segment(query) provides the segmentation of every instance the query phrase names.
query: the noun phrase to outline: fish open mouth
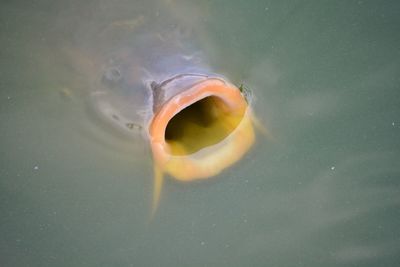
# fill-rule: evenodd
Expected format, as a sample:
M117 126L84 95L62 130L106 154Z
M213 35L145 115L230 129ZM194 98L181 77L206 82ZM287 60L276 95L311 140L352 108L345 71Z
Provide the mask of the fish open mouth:
M209 177L217 174L239 160L248 150L254 142L254 135L251 117L251 111L245 98L237 88L221 79L208 79L173 97L164 104L154 117L149 128L150 141L155 162L163 172L167 172L176 179L186 181Z
M165 138L166 142L170 147L170 153L173 155L188 155L196 152L204 148L217 144L227 137L237 126L243 117L243 114L236 114L235 110L230 110L229 106L221 98L214 96L208 96L183 109L173 117L168 123L165 132Z

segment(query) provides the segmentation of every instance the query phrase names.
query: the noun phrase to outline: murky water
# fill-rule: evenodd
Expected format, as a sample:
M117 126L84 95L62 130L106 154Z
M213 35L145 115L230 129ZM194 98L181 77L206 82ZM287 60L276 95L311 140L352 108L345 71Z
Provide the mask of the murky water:
M218 1L199 4L160 0L149 3L145 1L100 1L59 3L55 1L40 1L28 4L11 1L0 5L0 141L2 154L0 164L0 266L395 266L400 260L400 166L400 87L400 37L398 33L400 6L396 1L287 2L281 1ZM103 39L102 32L114 25L145 31L165 31L176 25L190 36L215 69L238 85L242 83L253 92L255 113L262 124L268 129L269 135L258 134L256 146L238 163L215 178L200 182L182 183L167 178L156 216L150 221L149 214L153 189L151 151L141 137L121 131L91 109L87 96L93 89L93 79L99 70L96 66L107 49L118 44L118 39Z

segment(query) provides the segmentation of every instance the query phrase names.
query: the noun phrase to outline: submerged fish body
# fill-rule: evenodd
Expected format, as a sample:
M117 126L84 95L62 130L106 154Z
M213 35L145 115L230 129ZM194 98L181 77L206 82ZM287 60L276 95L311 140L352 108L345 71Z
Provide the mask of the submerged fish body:
M106 52L102 57L101 67L92 85L91 100L98 113L122 129L131 129L131 124L141 129L147 127L154 113L167 99L185 89L197 81L211 74L208 67L204 66L199 56L192 54L169 35L165 38L160 34L139 33L112 48L110 52Z
M124 38L119 38L112 49L102 52L101 67L93 82L93 89L90 94L91 104L98 115L115 127L130 134L141 133L142 137L149 142L153 156L155 180L152 213L156 210L158 204L165 172L177 180L186 181L209 178L216 175L239 160L249 149L254 141L252 114L248 101L240 89L233 85L224 77L213 72L211 67L206 64L204 55L180 35L176 29L167 34L139 32L129 36L123 33ZM115 23L113 27L117 25L126 25L122 23Z

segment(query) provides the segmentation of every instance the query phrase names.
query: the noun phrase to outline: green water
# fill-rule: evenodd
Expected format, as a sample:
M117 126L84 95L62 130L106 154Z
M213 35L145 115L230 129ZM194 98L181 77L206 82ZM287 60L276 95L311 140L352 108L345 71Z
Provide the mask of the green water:
M113 1L62 2L45 0L30 3L7 1L0 4L0 195L0 266L388 266L396 266L400 261L400 37L398 29L400 22L400 4L396 1L211 1L201 3ZM126 20L139 16L166 15L177 18L184 26L197 29L201 47L211 56L213 66L231 80L252 90L257 117L270 133L271 137L258 136L256 145L243 160L216 178L206 181L183 184L170 179L166 180L159 209L151 223L149 217L152 189L152 165L150 152L146 144L97 121L96 116L88 112L85 98L90 86L91 70L86 67L86 54L102 46L90 40L110 21Z

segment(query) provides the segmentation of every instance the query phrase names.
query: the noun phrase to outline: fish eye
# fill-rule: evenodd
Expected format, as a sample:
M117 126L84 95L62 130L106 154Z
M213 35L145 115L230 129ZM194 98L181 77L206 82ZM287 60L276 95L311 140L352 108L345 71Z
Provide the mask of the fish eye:
M122 77L121 71L116 67L111 67L107 69L106 69L104 73L103 72L102 82L109 86L115 86Z

